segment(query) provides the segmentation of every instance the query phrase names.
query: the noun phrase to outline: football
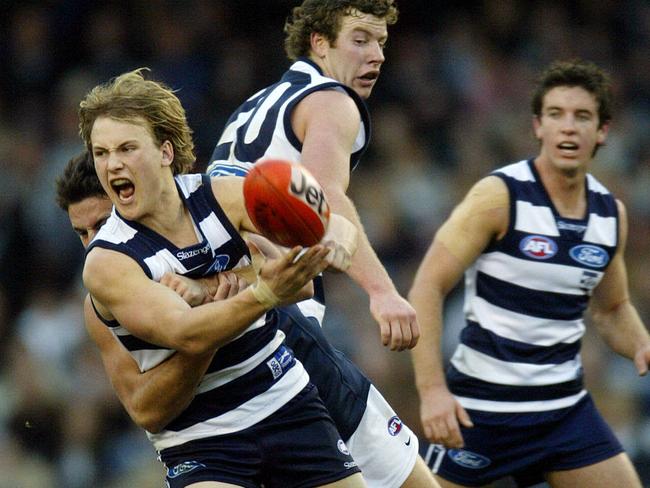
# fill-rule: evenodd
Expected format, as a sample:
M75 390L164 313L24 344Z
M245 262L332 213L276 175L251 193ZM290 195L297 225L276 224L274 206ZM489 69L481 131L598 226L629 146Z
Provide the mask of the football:
M273 242L286 247L314 245L320 241L325 233L329 224L330 210L323 190L315 178L302 165L279 159L266 159L255 164L245 178L243 186L245 204L248 215L261 234Z

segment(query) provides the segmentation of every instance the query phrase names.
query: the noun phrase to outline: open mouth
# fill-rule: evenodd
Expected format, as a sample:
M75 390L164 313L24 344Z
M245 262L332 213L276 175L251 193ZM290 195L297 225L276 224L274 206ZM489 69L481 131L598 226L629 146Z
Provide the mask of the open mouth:
M134 194L135 190L133 183L129 179L121 178L111 181L111 187L122 203L128 203L132 198Z
M379 76L379 72L375 71L373 71L365 74L359 77L360 79L368 82L372 82L376 80Z
M561 152L566 153L574 153L579 150L579 145L575 143L571 142L563 142L559 144L558 143L557 147Z

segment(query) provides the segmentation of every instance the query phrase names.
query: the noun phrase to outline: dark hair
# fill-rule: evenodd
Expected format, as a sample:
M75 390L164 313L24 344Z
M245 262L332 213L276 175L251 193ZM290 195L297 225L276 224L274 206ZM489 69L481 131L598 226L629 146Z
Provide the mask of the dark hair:
M306 0L299 6L294 8L286 22L284 28L286 36L284 44L286 53L289 59L294 60L300 57L309 55L311 43L311 33L316 32L322 34L333 44L337 39L341 26L341 19L355 10L365 14L370 14L386 20L387 25L392 25L397 22L398 10L393 0Z
M609 76L595 64L580 60L554 62L543 72L538 81L532 99L531 107L534 115L540 118L542 109L544 96L552 89L559 86L582 87L594 96L598 105L599 127L611 120L612 101L611 84Z
M70 160L69 160L64 170L63 174L56 179L56 201L59 207L67 212L69 206L90 197L103 197L108 198L96 174L92 157L88 151L84 151Z

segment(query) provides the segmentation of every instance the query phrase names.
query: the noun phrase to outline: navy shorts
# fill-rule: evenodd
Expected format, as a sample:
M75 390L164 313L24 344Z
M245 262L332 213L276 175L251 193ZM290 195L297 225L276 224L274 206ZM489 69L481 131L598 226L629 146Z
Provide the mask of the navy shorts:
M202 481L219 481L249 488L259 488L262 484L266 488L298 488L318 486L334 482L360 471L347 449L319 397L317 388L310 383L305 389L275 413L252 427L235 433L192 441L161 451L160 458L167 468L166 480L170 488L179 488Z
M530 486L544 481L544 473L578 468L597 463L623 452L622 446L596 409L591 397L587 395L574 406L550 412L518 413L501 413L467 410L474 424L474 428L460 428L466 445L463 449L447 449L440 445L427 444L422 450L422 454L429 467L440 477L457 484L468 486L482 486L509 476L521 487Z

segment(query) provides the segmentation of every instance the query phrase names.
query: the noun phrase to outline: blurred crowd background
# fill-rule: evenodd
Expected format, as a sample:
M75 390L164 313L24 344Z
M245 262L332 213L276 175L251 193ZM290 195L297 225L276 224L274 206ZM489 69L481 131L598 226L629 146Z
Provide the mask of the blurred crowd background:
M283 52L283 23L295 0L139 0L100 2L80 0L0 1L0 370L0 488L162 487L163 470L144 434L127 419L104 374L97 352L82 327L82 248L65 215L54 203L54 181L68 160L82 149L77 130L77 106L89 87L141 65L152 68L152 76L178 90L196 135L198 170L203 170L229 113L249 95L278 78L288 65ZM553 60L583 57L611 71L617 101L610 136L591 170L628 205L631 232L626 253L632 297L646 323L650 323L650 7L648 0L550 1L496 0L471 1L401 0L401 19L390 31L386 63L369 104L375 126L370 149L352 178L351 192L371 240L400 290L405 293L436 229L473 182L499 165L536 155L537 146L531 132L530 93L538 72ZM365 370L407 423L420 434L417 397L408 352L396 353L382 348L363 293L344 276L328 275L327 335ZM631 455L645 482L650 487L650 379L638 378L631 363L612 355L591 331L582 342L587 382L600 408ZM445 351L448 356L462 324L460 286L449 301Z

